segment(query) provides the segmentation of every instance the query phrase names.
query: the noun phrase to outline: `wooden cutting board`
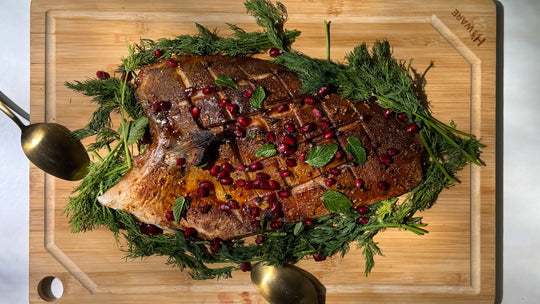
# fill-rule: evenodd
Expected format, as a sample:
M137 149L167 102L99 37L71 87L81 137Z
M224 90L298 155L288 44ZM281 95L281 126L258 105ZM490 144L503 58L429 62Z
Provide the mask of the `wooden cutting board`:
M434 65L426 75L426 92L435 116L445 122L454 121L460 129L476 134L486 146L482 155L486 167L466 167L460 174L461 184L442 192L435 206L422 214L430 232L420 237L405 231L385 231L376 237L385 256L376 258L376 265L370 276L365 277L362 253L353 249L343 258L335 257L319 263L309 260L302 261L298 265L316 276L326 289L326 303L421 303L448 302L493 303L496 291L496 190L495 186L496 104L496 5L488 0L419 1L361 0L283 0L289 12L288 28L303 31L294 47L310 56L325 58L323 20L331 20L332 59L338 61L357 44L382 39L390 40L396 57L405 60L414 59L412 65L419 72L424 72L432 61ZM128 1L34 0L31 7L31 120L61 123L73 130L86 124L94 108L89 98L65 89L63 82L93 77L98 69L113 72L127 52L126 42L138 42L140 38L155 38L195 33L194 21L219 30L222 35L230 34L224 23L233 23L249 31L257 29L251 17L247 15L241 1L188 0ZM64 291L57 303L266 303L250 283L249 274L237 272L228 280L193 281L187 274L165 264L166 258L152 257L142 260L125 260L111 233L103 230L72 235L63 211L69 195L77 183L58 180L32 166L30 174L30 303L42 303L46 297L48 276L62 280Z

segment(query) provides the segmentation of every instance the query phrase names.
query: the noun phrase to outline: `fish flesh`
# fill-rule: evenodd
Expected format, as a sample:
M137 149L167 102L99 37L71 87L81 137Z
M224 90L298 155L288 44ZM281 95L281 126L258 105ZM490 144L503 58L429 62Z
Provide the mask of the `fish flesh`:
M398 115L382 108L374 100L354 102L334 93L311 95L301 93L302 84L297 75L281 66L262 59L217 55L183 55L144 66L135 78L137 99L149 120L149 130L153 141L144 151L133 158L133 166L119 182L97 199L105 206L130 212L142 223L156 226L166 231L195 229L199 238L229 240L257 233L261 229L279 229L283 224L316 218L329 213L321 198L327 190L336 190L347 196L355 206L361 206L406 193L421 182L423 175L422 164L424 149L418 133L407 129L410 124L404 114ZM337 145L338 149L327 164L320 167L310 166L306 161L307 152L315 146ZM351 136L358 138L366 153L366 162L360 163L345 149ZM178 197L184 197L189 207L181 219L170 218ZM259 155L260 147L267 147L271 153ZM263 101L261 107L251 103L257 98ZM227 79L228 83L215 82L219 79Z

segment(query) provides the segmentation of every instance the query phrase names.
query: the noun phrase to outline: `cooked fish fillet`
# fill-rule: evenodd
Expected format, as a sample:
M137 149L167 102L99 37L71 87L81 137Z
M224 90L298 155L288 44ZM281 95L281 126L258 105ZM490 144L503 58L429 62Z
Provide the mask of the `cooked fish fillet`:
M299 95L301 83L296 75L282 67L260 59L216 55L212 56L185 55L171 60L163 60L142 68L136 80L136 96L150 122L151 144L142 154L135 157L133 166L121 181L98 199L103 205L131 212L140 222L155 225L165 230L195 228L199 237L207 239L219 238L224 240L242 237L258 231L261 217L267 218L267 229L277 228L283 223L306 220L329 213L322 203L321 196L330 188L348 196L355 205L366 205L379 200L400 195L415 187L422 179L421 159L423 146L417 133L407 133L407 124L402 117L384 115L384 110L374 102L352 102L336 94L321 96ZM313 147L335 143L340 148L332 160L322 168L310 167L304 160L306 152ZM367 159L362 165L355 162L353 156L344 151L349 135L359 138L367 153ZM181 196L188 199L190 207L178 225L170 216L176 198ZM263 87L266 95L262 109L256 109L250 104L251 94L258 87ZM272 157L256 157L258 148L273 143L279 152ZM229 77L238 85L238 89L216 85L215 80L222 75ZM313 101L305 101L305 97L314 97Z

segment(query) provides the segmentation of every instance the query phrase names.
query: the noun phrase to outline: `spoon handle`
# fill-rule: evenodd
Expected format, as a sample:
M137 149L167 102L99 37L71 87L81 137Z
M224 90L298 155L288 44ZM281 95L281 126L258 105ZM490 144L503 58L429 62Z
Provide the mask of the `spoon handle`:
M16 123L19 127L22 130L26 127L16 115L10 110L8 105L10 104L14 104L9 98L0 91L0 110L2 111Z

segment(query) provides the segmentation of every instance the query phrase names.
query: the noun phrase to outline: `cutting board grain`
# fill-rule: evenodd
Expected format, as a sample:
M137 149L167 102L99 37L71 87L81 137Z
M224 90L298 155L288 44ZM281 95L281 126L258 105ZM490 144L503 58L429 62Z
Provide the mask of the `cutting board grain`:
M486 146L483 152L484 167L467 167L460 173L461 184L442 192L435 206L422 214L430 232L421 237L402 231L386 231L376 237L384 253L384 257L377 257L374 271L367 277L363 273L363 256L353 247L345 258L337 257L318 263L307 259L297 264L316 276L326 289L326 303L424 303L445 302L493 303L495 295L496 225L495 153L496 137L496 5L488 0L419 1L393 0L283 0L289 12L288 28L304 32L293 46L310 56L325 58L323 20L331 20L332 59L338 61L356 45L363 41L370 43L379 38L391 41L395 56L406 61L413 59L412 66L421 74L433 63L426 75L426 92L435 116L446 122L454 121L461 129L476 134ZM31 7L31 121L59 122L72 130L84 126L94 108L87 97L67 90L62 83L92 77L98 69L113 73L121 58L127 56L126 42L138 42L140 38L155 38L195 33L194 21L218 30L223 35L231 34L224 23L233 23L248 30L257 29L251 17L246 15L241 1L186 0L128 1L34 0ZM63 283L64 291L59 303L266 303L250 283L248 274L239 272L226 280L194 281L185 273L166 265L166 258L152 257L142 260L125 260L111 233L104 229L73 235L62 212L75 183L58 180L32 166L30 174L30 303L45 302L37 287L48 276L58 277Z

